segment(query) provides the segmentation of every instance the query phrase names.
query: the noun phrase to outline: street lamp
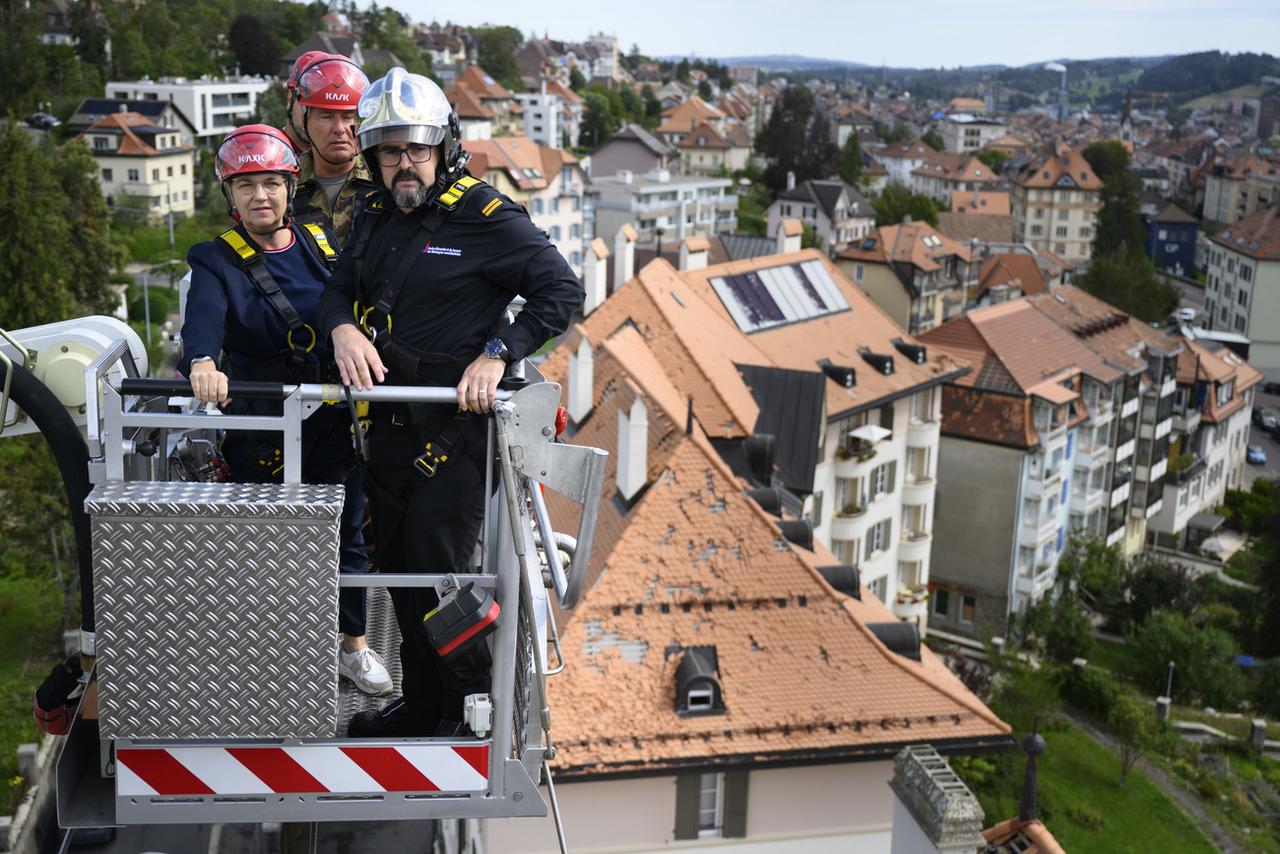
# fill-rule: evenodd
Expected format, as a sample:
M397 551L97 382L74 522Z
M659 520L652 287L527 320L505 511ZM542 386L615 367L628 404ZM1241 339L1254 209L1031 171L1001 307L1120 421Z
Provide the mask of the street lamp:
M1171 698L1172 681L1175 667L1175 662L1171 660L1168 663L1168 674L1166 692L1165 696Z

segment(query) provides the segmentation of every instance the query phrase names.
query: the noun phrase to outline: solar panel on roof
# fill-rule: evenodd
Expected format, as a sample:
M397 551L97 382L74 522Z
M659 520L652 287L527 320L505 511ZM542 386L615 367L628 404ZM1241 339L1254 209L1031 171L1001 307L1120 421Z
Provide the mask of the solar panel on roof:
M780 265L738 275L712 278L710 283L739 329L748 334L787 323L807 320L849 309L848 304L821 261L808 261L801 264Z

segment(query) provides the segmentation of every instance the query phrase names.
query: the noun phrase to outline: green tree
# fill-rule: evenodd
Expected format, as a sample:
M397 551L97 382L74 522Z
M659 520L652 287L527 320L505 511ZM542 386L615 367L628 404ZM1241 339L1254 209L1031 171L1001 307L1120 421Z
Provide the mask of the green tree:
M1120 749L1121 769L1119 784L1124 786L1129 772L1142 756L1154 746L1158 738L1158 728L1153 709L1140 703L1129 696L1121 696L1113 706L1107 720L1108 729L1118 743Z
M675 68L675 79L682 83L690 83L690 64L687 58L682 58Z
M108 220L92 157L81 143L72 143L59 150L50 143L34 146L23 128L10 125L0 131L0 161L7 165L0 173L0 220L12 235L27 235L30 239L10 241L0 253L0 314L7 328L21 328L107 309L112 302L108 282L111 271L123 261L122 254L106 236Z
M990 168L993 173L999 174L1010 156L1002 151L991 149L986 149L981 151L976 155L978 159Z
M876 223L877 227L899 224L910 214L913 221L925 221L936 227L938 220L938 207L932 199L922 194L913 194L906 186L896 182L889 183L873 203L876 214Z
M698 96L705 101L710 101L713 97L713 90L710 82L706 78L699 81L697 87Z
M581 70L575 65L570 69L569 82L570 88L575 92L579 92L586 87L587 82Z
M1141 690L1154 694L1163 694L1166 688L1169 660L1175 663L1173 698L1188 702L1200 702L1222 708L1233 708L1245 694L1243 678L1233 662L1240 649L1232 637L1216 628L1195 626L1183 616L1170 612L1160 612L1149 618L1131 639L1136 681Z
M1052 616L1044 630L1045 651L1049 658L1060 663L1068 663L1077 658L1090 659L1094 645L1093 625L1088 615L1075 597L1064 595L1059 597L1052 610Z
M1280 489L1275 481L1264 478L1257 478L1248 490L1228 489L1225 494L1223 506L1225 507L1228 524L1235 530L1257 537L1264 537L1267 533L1266 527L1280 506Z
M607 97L599 92L591 91L584 96L584 109L580 135L583 147L594 148L600 145L618 129L618 123Z
M945 146L944 140L936 127L931 127L921 136L921 141L937 151L942 151Z
M623 116L627 122L643 123L646 115L645 104L632 88L623 86L618 93Z
M228 43L235 56L240 69L245 74L274 76L278 71L280 56L278 46L273 35L264 28L261 21L252 13L243 12L232 21L228 36Z
M855 188L859 186L862 177L863 157L858 134L854 131L848 137L840 152L838 173L841 179Z
M1094 256L1087 271L1079 281L1079 285L1088 292L1121 310L1147 322L1156 322L1167 318L1178 305L1180 300L1177 288L1168 282L1157 278L1154 264L1139 250L1131 249L1113 256Z
M520 90L520 71L516 58L517 52L523 41L523 36L517 28L506 26L486 26L472 29L472 34L477 44L477 63L491 76L509 89Z

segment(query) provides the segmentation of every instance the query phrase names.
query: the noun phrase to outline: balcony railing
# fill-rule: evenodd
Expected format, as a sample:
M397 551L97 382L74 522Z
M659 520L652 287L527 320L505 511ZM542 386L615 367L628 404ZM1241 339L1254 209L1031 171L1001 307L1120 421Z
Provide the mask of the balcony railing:
M1191 480L1203 472L1207 466L1206 461L1191 454L1182 454L1170 463L1167 478L1177 485L1181 485ZM1194 457L1194 462L1186 462L1187 457Z

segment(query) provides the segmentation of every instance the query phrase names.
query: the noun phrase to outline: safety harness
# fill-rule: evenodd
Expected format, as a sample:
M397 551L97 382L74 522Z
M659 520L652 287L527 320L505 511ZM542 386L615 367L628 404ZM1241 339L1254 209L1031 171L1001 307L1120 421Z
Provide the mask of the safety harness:
M353 309L356 321L384 358L418 381L425 375L457 363L452 357L424 352L398 340L392 334L392 312L412 268L446 218L461 208L470 197L467 192L483 182L464 174L445 189L437 198L421 221L413 239L373 304L363 306L363 267L369 239L374 229L371 223L362 225L352 247L357 294ZM431 479L449 458L473 421L474 413L459 409L432 439L424 440L424 451L413 462L414 469L425 478ZM385 201L379 198L364 211L369 216L379 216L385 209Z
M288 367L291 373L300 373L306 363L306 356L319 343L315 328L303 321L297 311L271 275L263 251L244 228L243 224L238 224L219 235L219 240L230 252L241 268L249 275L260 294L267 300L288 326L286 341L290 351ZM331 270L338 256L329 234L322 225L315 223L291 224L290 229L314 257ZM294 337L307 333L305 347Z

